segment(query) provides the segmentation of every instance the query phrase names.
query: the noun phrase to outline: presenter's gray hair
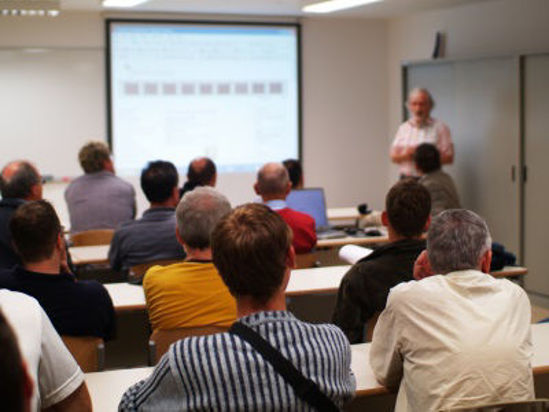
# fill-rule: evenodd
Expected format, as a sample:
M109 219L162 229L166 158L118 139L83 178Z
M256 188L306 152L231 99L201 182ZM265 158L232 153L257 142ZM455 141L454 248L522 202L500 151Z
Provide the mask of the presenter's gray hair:
M434 272L438 274L444 274L454 271L472 269L477 269L482 257L491 247L492 240L485 220L473 212L465 209L450 209L442 212L434 218L428 231L427 240L427 250L430 263Z
M427 96L430 102L431 109L435 107L435 102L430 92L425 88L419 87L415 87L409 92L408 97L408 102L410 98L410 97L415 94L421 93Z
M210 236L213 230L222 217L231 212L231 206L227 198L222 194L210 187L198 187L184 195L177 207L176 212L177 226L180 236L187 246L194 249L206 249L210 247Z
M282 163L277 163L274 162L265 164L258 172L257 177L257 186L260 195L277 195L285 193L285 192L290 181L288 172Z

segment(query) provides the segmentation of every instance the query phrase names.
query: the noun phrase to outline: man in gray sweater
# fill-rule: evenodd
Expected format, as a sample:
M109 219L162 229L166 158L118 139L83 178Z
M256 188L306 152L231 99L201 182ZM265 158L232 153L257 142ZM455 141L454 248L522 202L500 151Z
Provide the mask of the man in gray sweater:
M458 194L452 177L446 173L441 169L440 154L435 145L424 143L417 147L414 156L414 160L416 168L420 176L419 181L428 191L431 197L431 215L435 216L444 210L461 208Z

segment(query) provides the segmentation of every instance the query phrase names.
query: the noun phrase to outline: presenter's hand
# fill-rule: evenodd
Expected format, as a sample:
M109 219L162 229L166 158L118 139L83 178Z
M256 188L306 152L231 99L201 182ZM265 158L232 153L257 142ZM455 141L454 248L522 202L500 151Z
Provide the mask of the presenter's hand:
M434 273L431 267L428 257L427 251L425 249L418 257L415 262L414 266L413 275L414 279L419 280L434 275Z
M416 150L416 147L412 146L411 147L407 147L404 152L406 159L412 161Z

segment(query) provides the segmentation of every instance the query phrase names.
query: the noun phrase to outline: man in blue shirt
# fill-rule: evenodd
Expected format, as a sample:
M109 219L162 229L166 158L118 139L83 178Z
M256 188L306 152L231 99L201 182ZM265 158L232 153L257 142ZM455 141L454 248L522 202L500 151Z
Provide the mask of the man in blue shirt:
M176 225L175 208L179 202L178 183L178 173L172 162L160 161L150 162L141 174L141 187L147 199L150 203L150 208L144 212L142 218L135 221L127 222L117 229L111 242L109 253L109 260L113 270L128 270L131 266L161 260L183 260L185 256L182 246L178 243L175 232Z

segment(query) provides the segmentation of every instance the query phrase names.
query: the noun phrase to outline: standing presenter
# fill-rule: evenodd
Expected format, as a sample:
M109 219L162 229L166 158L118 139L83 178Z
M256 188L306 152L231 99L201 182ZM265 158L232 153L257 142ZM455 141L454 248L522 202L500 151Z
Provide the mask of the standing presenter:
M431 111L434 105L433 99L428 90L421 88L415 88L409 94L407 103L407 107L411 117L405 122L400 125L391 147L390 153L391 161L399 165L401 178L418 176L414 165L413 156L417 146L423 143L430 143L436 145L440 153L441 164L449 164L453 163L454 155L454 150L449 129L447 125L440 121L430 117Z

